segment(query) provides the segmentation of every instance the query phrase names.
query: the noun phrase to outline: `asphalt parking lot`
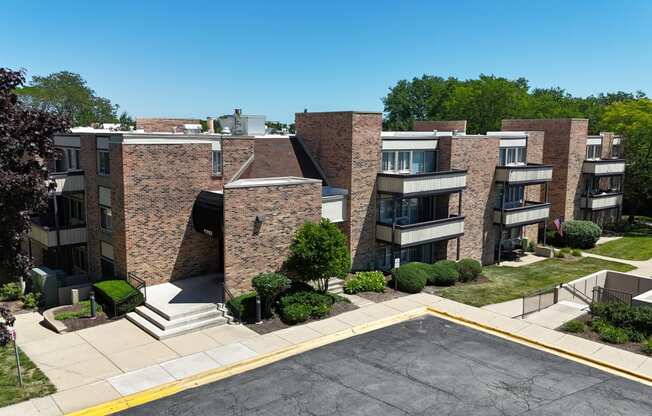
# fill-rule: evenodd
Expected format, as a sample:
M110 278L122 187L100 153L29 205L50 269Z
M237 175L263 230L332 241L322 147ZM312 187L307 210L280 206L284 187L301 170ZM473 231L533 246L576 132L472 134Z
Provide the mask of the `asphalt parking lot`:
M431 316L427 316L334 343L258 369L193 389L119 413L123 415L365 415L604 415L652 415L652 388L596 369Z

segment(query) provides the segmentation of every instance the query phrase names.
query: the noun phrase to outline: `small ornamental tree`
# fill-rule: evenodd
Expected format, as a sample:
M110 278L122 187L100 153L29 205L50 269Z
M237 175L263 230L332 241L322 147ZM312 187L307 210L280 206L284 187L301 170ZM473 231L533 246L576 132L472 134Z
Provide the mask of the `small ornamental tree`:
M13 326L15 322L15 319L8 307L0 304L0 347L6 346L12 339L11 333L8 328Z
M46 183L48 176L44 161L55 156L53 134L66 132L69 126L68 122L60 116L44 110L25 107L18 99L15 90L24 84L24 73L0 67L0 270L13 280L22 280L29 274L30 260L21 250L21 243L30 227L30 214L38 213L46 207L48 186Z
M289 288L290 284L290 280L283 274L279 273L262 273L252 278L252 285L258 295L262 299L263 315L267 317L271 316L272 307L274 300L280 293Z
M287 264L288 269L296 273L295 279L303 281L315 281L320 291L327 291L329 278L345 278L351 267L351 258L348 250L346 237L336 226L327 219L322 219L319 224L307 222L298 230L290 247L290 254Z

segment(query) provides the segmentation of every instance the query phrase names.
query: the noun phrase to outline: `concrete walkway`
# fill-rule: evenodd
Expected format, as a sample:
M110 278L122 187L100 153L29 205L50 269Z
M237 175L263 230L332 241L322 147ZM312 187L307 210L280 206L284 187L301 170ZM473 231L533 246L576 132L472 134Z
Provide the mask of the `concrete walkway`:
M221 326L158 342L124 320L64 335L57 335L36 326L37 318L32 314L21 317L17 327L19 332L19 343L23 349L51 379L59 391L53 395L0 409L0 416L59 415L108 401L179 379L314 340L333 334L351 330L361 325L369 325L396 317L406 312L425 312L425 307L431 307L442 313L544 343L652 377L652 358L632 353L552 330L538 324L519 319L512 319L490 310L473 307L425 293L421 293L370 305L326 319L285 329L264 335L259 335L243 326Z
M528 315L524 318L526 321L551 329L555 329L567 322L577 318L587 313L589 308L587 304L581 304L565 301L560 301L560 302L542 310Z

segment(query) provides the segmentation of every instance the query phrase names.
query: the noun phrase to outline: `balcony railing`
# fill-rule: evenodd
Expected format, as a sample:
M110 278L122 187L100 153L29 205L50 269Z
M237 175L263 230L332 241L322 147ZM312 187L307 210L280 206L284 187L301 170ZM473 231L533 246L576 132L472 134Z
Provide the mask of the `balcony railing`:
M56 247L58 242L61 245L69 245L86 243L87 239L87 229L85 225L64 227L59 229L59 241L57 241L57 232L55 228L42 225L33 221L28 235L32 239L47 247Z
M622 159L606 159L604 160L585 160L582 169L583 173L599 176L621 175L625 173L625 161Z
M532 184L549 182L552 178L552 165L545 165L529 163L525 165L511 166L497 166L496 171L495 180L498 182L506 182L514 184Z
M526 201L523 206L503 209L497 208L494 211L494 223L509 227L538 223L544 221L549 217L550 203L545 203L530 201Z
M623 195L619 192L609 193L595 194L587 196L581 198L581 208L585 209L594 210L599 210L613 208L618 207L622 205L622 199Z
M394 229L394 243L401 246L407 246L442 240L452 239L460 236L464 234L464 216L450 216L452 217L408 225L396 225ZM392 243L392 225L378 223L376 229L376 236L378 240Z
M71 171L62 173L55 173L50 175L51 179L55 182L56 186L55 191L56 194L60 194L63 192L83 192L85 189L85 183L84 172L80 170Z
M454 192L465 189L467 170L452 170L437 172L412 174L408 173L404 174L398 173L378 173L378 192L383 193L401 194L404 195L426 193L441 193Z

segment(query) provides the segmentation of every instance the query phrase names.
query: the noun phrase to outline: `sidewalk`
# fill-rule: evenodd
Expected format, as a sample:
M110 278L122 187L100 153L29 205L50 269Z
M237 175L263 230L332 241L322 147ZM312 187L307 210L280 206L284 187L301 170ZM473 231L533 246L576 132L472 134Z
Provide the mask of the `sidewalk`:
M238 362L290 350L294 347L309 348L346 337L403 319L406 312L414 316L431 312L461 320L484 330L489 327L498 331L497 335L506 337L517 342L523 342L522 337L534 343L540 343L594 360L652 377L652 359L549 329L520 319L512 319L490 310L473 307L432 295L421 293L367 306L329 318L259 336L244 326L222 326L169 339L162 342L153 339L125 320L64 335L50 335L26 324L37 320L33 317L23 317L23 339L19 343L24 350L48 375L59 390L53 395L0 409L0 416L59 415L130 395L157 386L215 369L226 368Z

